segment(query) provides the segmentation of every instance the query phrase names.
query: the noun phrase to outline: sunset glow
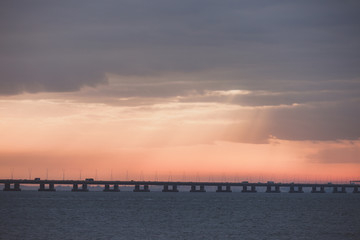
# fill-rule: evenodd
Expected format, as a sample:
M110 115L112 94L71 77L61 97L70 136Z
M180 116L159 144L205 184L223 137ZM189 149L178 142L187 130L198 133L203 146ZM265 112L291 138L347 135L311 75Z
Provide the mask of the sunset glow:
M360 105L359 50L359 36L350 29L357 29L350 21L336 27L307 12L305 7L295 8L261 6L261 14L255 14L252 6L236 11L229 7L226 13L217 15L205 7L193 12L182 8L176 10L164 3L164 7L170 14L154 9L158 14L140 11L115 13L104 5L94 20L91 14L71 12L67 21L53 4L46 11L52 19L49 23L39 12L46 4L38 8L12 10L2 20L10 25L2 29L0 72L0 178L25 178L76 179L90 177L101 179L117 179L229 181L308 181L339 182L360 178L360 134L359 121ZM297 18L299 12L306 15L301 17L319 23L312 25ZM321 8L316 15L328 17L327 10ZM242 15L247 21L238 21ZM125 25L121 16L128 20Z
M40 94L22 94L15 97L5 97L0 101L1 117L1 132L7 141L2 141L0 154L2 167L0 174L4 177L29 178L30 175L57 179L62 178L75 179L96 176L100 179L145 179L149 180L166 179L214 181L240 181L244 180L259 181L275 179L281 181L346 181L357 178L360 168L355 159L359 154L360 141L338 141L292 141L279 139L272 135L266 135L267 116L274 110L302 108L301 105L257 106L244 106L232 103L231 99L224 102L189 102L185 101L189 96L148 100L140 98L122 99L105 98L105 103L83 101L79 98L65 94ZM214 95L229 95L244 94L240 91L231 90L227 93Z

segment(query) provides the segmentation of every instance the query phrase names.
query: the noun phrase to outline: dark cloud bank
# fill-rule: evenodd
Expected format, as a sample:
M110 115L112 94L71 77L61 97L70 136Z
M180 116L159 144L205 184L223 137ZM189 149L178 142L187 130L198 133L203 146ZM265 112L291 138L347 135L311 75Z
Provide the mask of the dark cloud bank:
M1 57L0 67L1 75L0 90L1 94L16 94L22 91L34 92L43 91L76 91L81 86L102 83L106 72L122 75L132 75L145 76L176 72L192 72L222 69L226 72L222 77L232 79L225 86L243 88L290 88L293 81L326 81L331 80L358 79L360 70L359 66L360 18L358 11L360 5L359 1L178 1L132 1L31 1L2 1L0 9ZM272 86L275 82L282 86Z
M256 95L241 96L233 99L233 103L253 106L260 105L274 105L315 102L314 108L273 112L269 133L291 139L321 139L360 138L360 129L355 122L360 116L360 24L360 1L163 1L123 1L0 1L0 95L11 95L27 92L60 92L77 91L83 86L95 86L107 83L106 73L116 74L123 78L137 76L137 82L125 82L126 88L117 91L118 97L139 96L168 97L195 91L201 93L206 90L222 90L241 89L255 91L280 92L280 95ZM199 76L196 80L184 77L181 84L172 84L172 75ZM158 77L169 84L148 83L150 76L153 81Z

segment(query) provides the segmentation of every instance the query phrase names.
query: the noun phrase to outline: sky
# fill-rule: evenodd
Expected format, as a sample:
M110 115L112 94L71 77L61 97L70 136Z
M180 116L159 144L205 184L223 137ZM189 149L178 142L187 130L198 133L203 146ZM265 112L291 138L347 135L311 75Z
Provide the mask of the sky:
M0 3L0 178L23 178L76 179L88 177L99 179L135 180L262 181L299 181L336 182L360 179L360 26L360 1L309 1L229 1L148 0L100 1L6 1Z

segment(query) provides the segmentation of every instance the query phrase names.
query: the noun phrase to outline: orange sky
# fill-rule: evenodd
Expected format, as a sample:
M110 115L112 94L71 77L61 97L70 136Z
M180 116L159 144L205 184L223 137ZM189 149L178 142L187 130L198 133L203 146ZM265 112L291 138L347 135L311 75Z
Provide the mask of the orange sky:
M135 104L122 105L86 102L67 94L24 94L11 97L3 97L0 101L0 130L2 134L0 149L0 178L25 178L34 177L62 179L64 174L66 179L76 179L88 177L97 177L101 179L140 179L153 180L158 179L218 181L238 181L242 180L261 181L269 180L288 181L347 181L359 177L360 165L354 161L359 155L360 141L300 141L282 140L270 135L265 142L250 142L260 136L264 124L267 120L267 110L273 108L281 108L285 106L269 107L245 107L228 103L184 103L172 98L149 100L149 105ZM248 141L235 141L234 134L238 135L238 139L248 139ZM295 104L285 108L298 108ZM136 99L140 103L144 99Z

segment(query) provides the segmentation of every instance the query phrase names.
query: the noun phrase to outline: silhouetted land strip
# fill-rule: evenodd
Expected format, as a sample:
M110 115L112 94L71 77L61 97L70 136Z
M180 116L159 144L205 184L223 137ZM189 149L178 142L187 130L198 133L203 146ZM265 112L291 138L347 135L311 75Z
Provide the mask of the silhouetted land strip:
M256 187L265 187L267 193L281 193L281 188L285 188L289 189L289 193L304 193L303 188L310 188L312 193L326 193L325 189L328 188L332 189L332 193L346 193L350 188L353 193L360 193L360 184L356 184L353 182L348 184L318 183L291 183L261 182L254 183L246 182L196 182L174 181L96 181L92 179L82 180L43 180L37 179L33 180L17 179L1 179L0 184L4 184L3 191L21 191L21 185L39 185L39 191L56 191L55 185L72 185L72 191L77 192L85 192L89 191L88 186L95 185L103 185L105 192L120 192L120 186L134 186L134 192L150 192L150 186L163 186L163 192L178 192L178 186L190 186L190 192L206 192L206 187L217 187L216 192L232 192L232 187L240 187L243 193L257 193Z

